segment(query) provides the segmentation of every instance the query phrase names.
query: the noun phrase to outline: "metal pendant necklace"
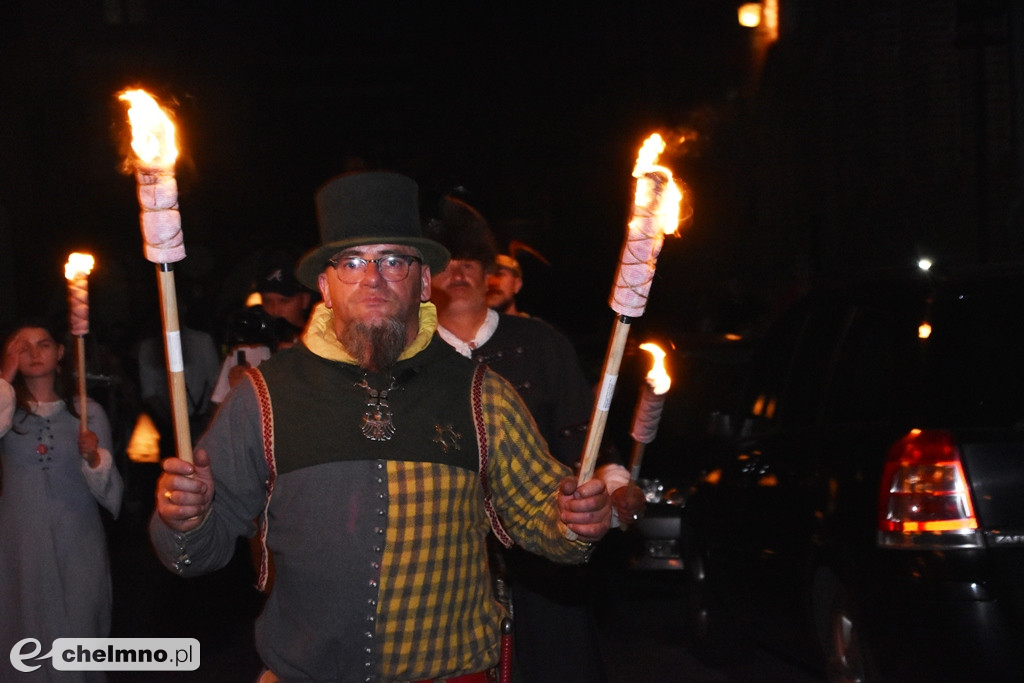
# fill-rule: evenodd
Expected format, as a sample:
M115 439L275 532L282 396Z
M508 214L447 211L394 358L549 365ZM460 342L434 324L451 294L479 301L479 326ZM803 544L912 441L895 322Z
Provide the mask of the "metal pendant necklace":
M392 418L392 413L387 399L389 392L397 387L398 383L392 375L390 379L390 386L382 390L376 389L369 385L365 373L360 382L353 386L364 388L367 392L367 409L362 419L361 429L362 433L367 439L375 441L389 441L396 431Z

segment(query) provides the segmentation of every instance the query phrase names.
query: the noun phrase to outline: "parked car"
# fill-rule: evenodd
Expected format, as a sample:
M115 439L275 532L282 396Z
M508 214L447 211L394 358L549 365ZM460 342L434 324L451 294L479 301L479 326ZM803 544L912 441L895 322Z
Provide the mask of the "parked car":
M944 272L886 273L820 286L778 320L757 345L729 455L704 472L687 498L683 550L689 601L687 616L696 651L712 658L735 656L736 629L819 670L832 681L1005 680L1022 676L1017 647L1024 639L1024 360L1020 321L1024 305L1024 267L1001 266Z

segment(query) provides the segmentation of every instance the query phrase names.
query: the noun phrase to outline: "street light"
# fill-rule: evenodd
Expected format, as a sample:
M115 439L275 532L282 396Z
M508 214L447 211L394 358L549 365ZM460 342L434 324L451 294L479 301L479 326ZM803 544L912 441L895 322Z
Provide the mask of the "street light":
M743 3L738 9L738 21L741 26L749 28L755 28L760 25L761 19L761 3Z
M779 39L779 0L764 0L760 2L743 3L737 10L739 24L744 27L758 29L759 39L763 41L766 47Z

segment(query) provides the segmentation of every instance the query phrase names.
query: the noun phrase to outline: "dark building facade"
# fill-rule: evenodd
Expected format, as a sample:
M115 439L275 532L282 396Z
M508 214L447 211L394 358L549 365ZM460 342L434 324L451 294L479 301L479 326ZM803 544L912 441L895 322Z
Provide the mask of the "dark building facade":
M857 3L814 0L779 0L778 39L768 46L761 28L752 33L752 78L737 126L747 143L733 148L751 152L755 158L743 188L749 224L744 227L753 253L785 256L794 252L806 255L818 271L912 263L925 255L940 264L1018 259L1024 255L1021 159L1023 110L1020 100L1024 52L1024 7L1010 0L938 0L931 2L880 0Z

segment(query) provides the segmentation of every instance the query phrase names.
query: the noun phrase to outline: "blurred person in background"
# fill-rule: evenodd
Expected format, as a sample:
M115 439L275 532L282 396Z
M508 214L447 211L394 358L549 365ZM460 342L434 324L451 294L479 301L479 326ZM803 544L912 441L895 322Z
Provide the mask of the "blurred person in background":
M260 304L265 312L273 318L284 320L287 326L280 327L278 337L278 348L284 348L293 344L298 339L306 325L310 312L312 300L312 292L298 281L294 276L295 260L277 255L258 276L255 290L260 296Z
M104 409L96 401L87 398L87 427L81 427L81 402L75 394L70 370L62 365L66 349L43 321L30 321L16 327L4 343L0 360L0 653L0 680L12 681L24 676L34 680L105 681L103 672L57 672L46 662L35 672L35 677L12 670L10 655L18 641L34 637L46 651L57 637L102 638L110 634L112 599L110 565L101 506L115 519L120 511L124 483L113 461L110 428Z
M545 265L551 265L541 254L524 243L516 241L510 241L507 252L497 254L487 274L486 305L500 313L529 317L529 313L519 310L516 299L523 286L523 270L518 257L520 253L529 253Z
M212 397L213 403L220 404L230 390L244 375L246 368L256 367L278 350L292 345L297 341L306 325L313 300L313 293L294 277L295 259L288 253L274 252L265 262L256 279L254 291L260 303L248 302L245 308L232 315L228 331L229 350L221 366Z
M493 265L487 274L487 283L486 302L487 306L501 313L526 316L526 313L518 311L515 297L523 287L522 270L518 260L507 254L497 254Z

